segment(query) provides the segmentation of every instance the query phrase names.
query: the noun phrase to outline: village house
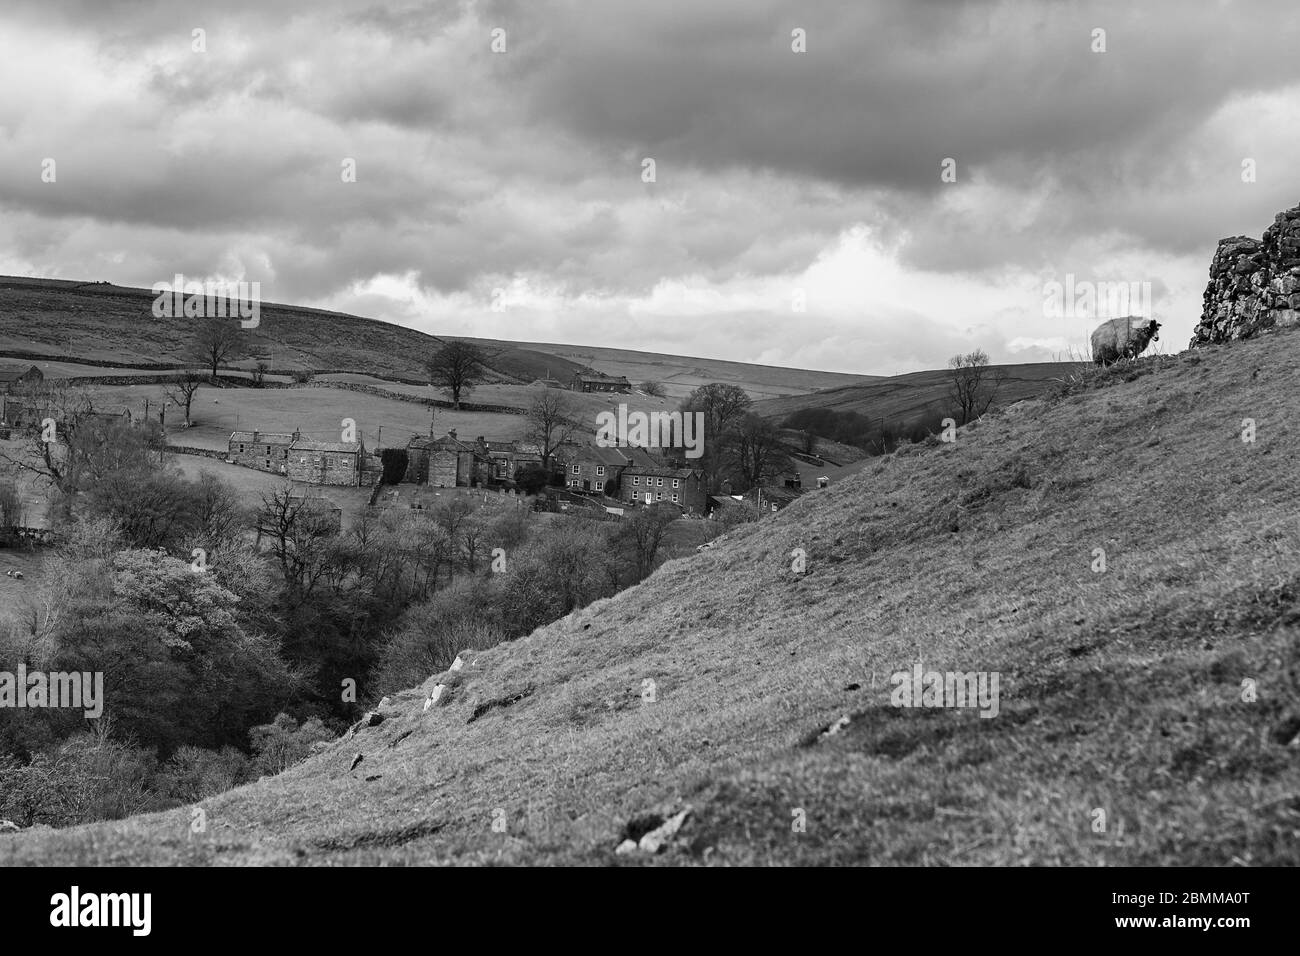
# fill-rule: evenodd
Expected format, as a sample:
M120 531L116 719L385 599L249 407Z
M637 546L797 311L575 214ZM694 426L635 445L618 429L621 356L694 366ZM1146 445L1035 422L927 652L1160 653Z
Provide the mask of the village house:
M228 442L228 460L243 466L277 474L287 474L287 464L290 446L301 434L264 432L255 431L233 431Z
M231 462L259 470L282 475L293 480L316 484L340 486L356 486L361 484L366 451L361 442L322 442L309 439L296 430L293 434L253 431L233 431L228 442L227 457Z
M629 466L631 460L623 454L626 449L592 446L571 446L556 454L564 468L565 487L573 491L593 492L614 497L619 486L619 479L624 469Z
M287 477L292 480L331 486L360 486L365 452L362 442L318 441L297 437L289 447L287 461Z
M574 374L570 386L571 390L586 392L607 392L630 393L632 389L631 383L623 376L611 376L596 372Z
M746 507L758 513L773 513L782 510L803 495L800 487L792 487L787 484L783 486L759 486L751 489L741 496Z
M537 446L525 442L488 440L480 435L477 441L480 455L488 459L489 465L488 484L513 485L519 470L528 465L540 466L542 462L541 450Z
M35 387L43 384L44 374L36 365L25 366L21 365L0 365L0 394L8 395L17 393L26 387Z
M631 465L622 471L619 497L623 500L643 504L669 502L678 505L685 513L704 514L708 507L708 495L706 490L704 473L699 469L677 468L661 465Z
M485 483L492 467L490 459L476 444L460 440L453 428L442 438L416 436L407 443L408 461L405 481L437 487L476 487Z

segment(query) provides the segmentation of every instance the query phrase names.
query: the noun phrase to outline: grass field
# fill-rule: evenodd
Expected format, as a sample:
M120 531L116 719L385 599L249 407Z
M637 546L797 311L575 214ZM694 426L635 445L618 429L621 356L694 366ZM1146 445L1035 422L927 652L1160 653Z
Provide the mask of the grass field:
M6 619L19 608L24 597L28 595L40 584L45 552L38 548L30 550L23 548L0 548L0 628L5 627ZM17 580L6 576L5 571L21 571L24 575L24 580Z
M168 414L169 442L202 448L226 450L231 432L242 429L292 433L296 428L316 440L339 440L342 419L353 418L368 448L403 446L413 434L428 435L431 409L422 405L343 389L321 388L266 389L206 387L199 390L192 411L193 427L182 429L183 414L173 407ZM478 412L462 412L437 408L435 426L438 436L455 427L461 437L520 438L526 428L523 416ZM163 385L124 386L98 385L88 387L88 393L97 408L129 408L141 414L147 397L156 413L158 402L166 397Z
M15 834L0 842L0 863L342 864L346 863L831 864L1263 865L1295 863L1300 815L1300 686L1300 522L1293 503L1300 472L1300 334L1280 334L1094 373L1058 397L1032 401L960 431L956 443L909 446L762 522L736 528L706 552L668 563L645 582L512 643L472 654L439 706L424 711L422 691L398 695L386 721L278 776L203 802L210 829L194 838L188 809L58 832ZM920 662L928 669L999 675L998 716L983 719L974 709L891 707L891 674ZM629 820L686 806L693 809L673 849L658 857L614 855ZM1258 423L1255 442L1241 441L1242 418ZM806 554L803 574L792 568L795 548ZM641 697L646 679L658 688L653 703Z

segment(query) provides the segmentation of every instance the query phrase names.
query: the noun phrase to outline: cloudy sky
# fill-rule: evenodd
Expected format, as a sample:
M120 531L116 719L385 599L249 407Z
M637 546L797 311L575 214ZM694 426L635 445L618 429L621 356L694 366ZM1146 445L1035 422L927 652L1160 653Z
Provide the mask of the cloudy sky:
M1300 203L1300 6L1292 0L1118 3L837 0L548 0L379 3L309 0L3 0L0 28L0 272L150 285L174 276L260 281L263 299L344 310L438 333L613 346L841 371L887 374L940 365L953 353L982 346L998 361L1047 361L1081 347L1096 318L1074 304L1062 315L1048 307L1054 281L1148 283L1166 351L1184 348L1198 317L1209 261L1220 236L1261 233L1276 212Z

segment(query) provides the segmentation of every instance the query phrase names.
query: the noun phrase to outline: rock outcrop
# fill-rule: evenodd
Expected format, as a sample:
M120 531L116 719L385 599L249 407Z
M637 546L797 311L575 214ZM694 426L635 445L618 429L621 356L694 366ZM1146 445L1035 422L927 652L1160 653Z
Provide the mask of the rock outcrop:
M1243 235L1220 240L1210 268L1210 281L1205 291L1202 316L1191 341L1191 347L1248 338L1273 329L1300 324L1300 205L1278 214L1260 241Z

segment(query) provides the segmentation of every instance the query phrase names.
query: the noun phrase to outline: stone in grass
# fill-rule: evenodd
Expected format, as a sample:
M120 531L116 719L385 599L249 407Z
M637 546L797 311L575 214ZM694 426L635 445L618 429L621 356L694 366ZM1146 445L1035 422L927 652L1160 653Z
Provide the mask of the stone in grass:
M349 772L355 769L364 759L364 755L360 753L356 753L349 767Z
M654 855L664 851L671 842L693 810L688 806L673 816L666 818L659 814L647 814L629 821L624 830L623 839L614 851L619 854L627 854L637 851Z

